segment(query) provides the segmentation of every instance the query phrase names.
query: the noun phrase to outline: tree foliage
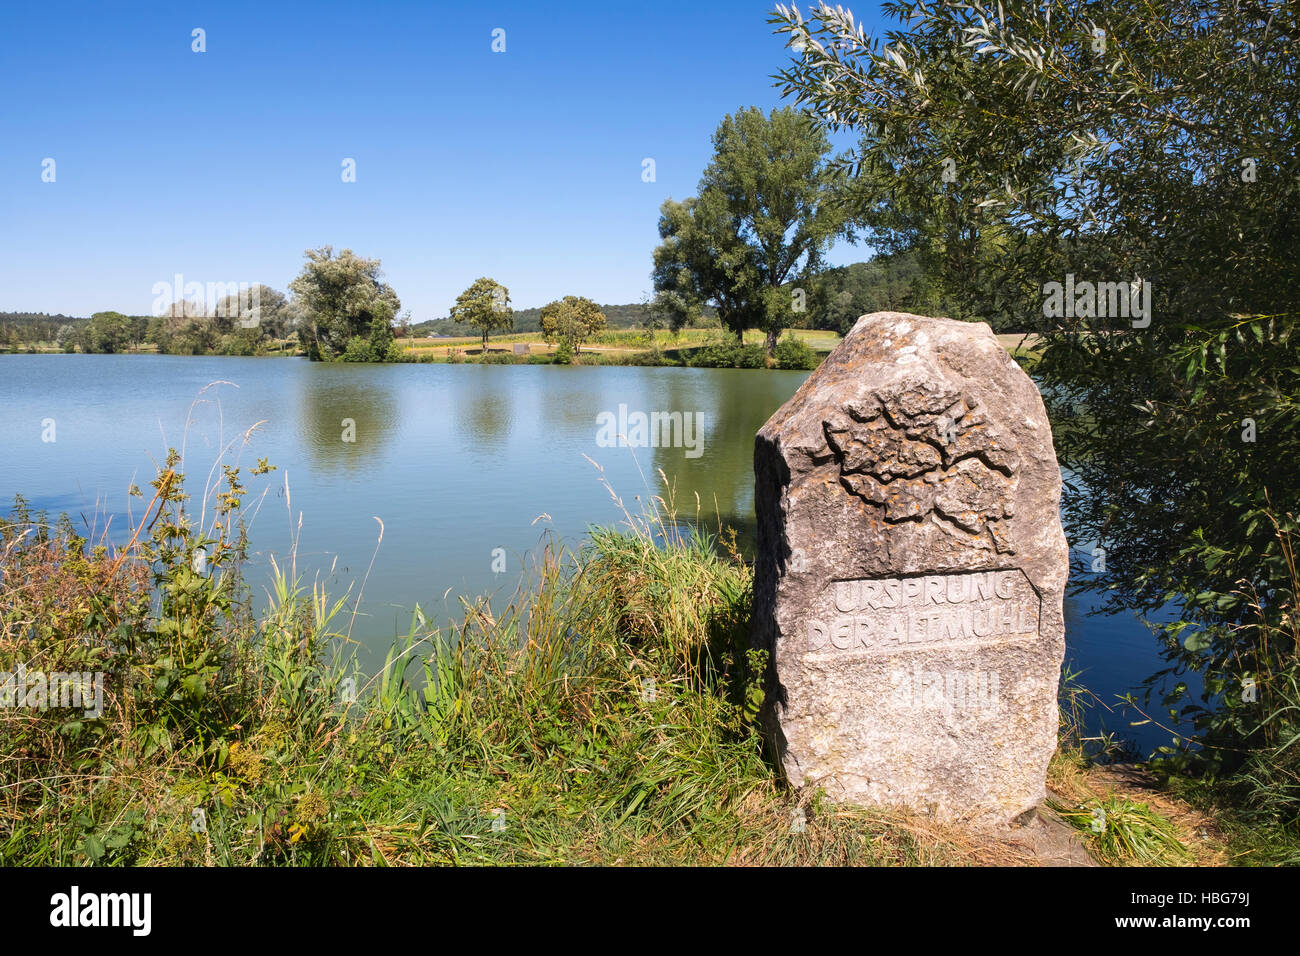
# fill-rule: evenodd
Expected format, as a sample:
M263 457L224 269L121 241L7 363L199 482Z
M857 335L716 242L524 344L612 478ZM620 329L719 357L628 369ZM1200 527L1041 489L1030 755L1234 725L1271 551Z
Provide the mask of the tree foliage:
M129 316L114 311L96 312L91 317L84 334L84 346L89 352L112 353L124 351L133 343L133 326Z
M595 302L585 297L569 295L543 306L540 316L540 329L548 344L557 341L566 346L575 353L580 352L582 343L605 328L607 320L605 314Z
M483 355L486 355L490 331L510 330L513 325L513 314L510 308L508 289L493 279L484 277L475 280L471 286L459 295L450 313L450 319L459 324L467 324L481 333Z
M263 284L257 284L211 303L196 299L178 299L167 306L163 313L149 318L141 339L155 345L162 352L181 355L205 355L212 354L247 356L266 353L274 340L288 336L294 311L292 303L283 293Z
M748 327L764 330L769 357L782 331L798 319L825 251L846 229L845 212L837 186L840 181L829 161L830 146L824 131L805 113L788 108L774 110L768 117L754 107L726 116L713 136L714 155L699 184L698 195L681 202L666 200L661 207L659 230L662 243L654 252L655 309L670 316L674 329L689 323L706 304L714 306L724 326L740 337Z
M826 329L845 335L862 315L880 311L904 311L928 314L947 314L938 298L928 287L916 254L912 252L880 255L870 261L827 269L820 278L821 307L811 313L810 327Z
M392 287L382 281L383 276L378 259L365 259L346 249L335 255L330 245L305 252L307 261L300 275L289 284L303 310L303 320L298 329L300 339L311 360L330 360L340 357L354 337L368 337L376 317L385 316L389 323L400 310L400 301Z
M77 345L88 323L87 319L58 314L19 312L0 312L0 346L16 347L22 344L55 343L64 348Z

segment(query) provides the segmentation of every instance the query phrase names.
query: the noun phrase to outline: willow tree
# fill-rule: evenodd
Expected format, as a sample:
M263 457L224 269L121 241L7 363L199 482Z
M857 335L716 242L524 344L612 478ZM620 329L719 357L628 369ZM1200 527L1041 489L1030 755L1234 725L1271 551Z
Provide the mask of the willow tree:
M830 129L853 128L863 135L853 163L892 188L893 210L861 209L886 228L918 224L920 243L942 243L944 228L999 229L1005 243L996 275L983 275L983 299L1039 324L1045 338L1037 373L1054 416L1058 454L1073 476L1066 489L1065 514L1072 541L1093 543L1094 556L1075 578L1106 596L1108 610L1177 608L1174 622L1155 624L1170 665L1165 707L1196 724L1199 751L1182 738L1165 754L1176 763L1224 769L1249 759L1257 798L1294 817L1300 810L1300 749L1281 746L1300 732L1295 502L1300 499L1300 362L1293 334L1300 301L1300 84L1297 73L1300 7L1273 2L1024 3L999 3L917 2L885 4L902 26L882 38L868 37L848 12L822 5L807 15L779 6L772 20L796 53L776 81ZM953 220L927 229L921 214L938 203ZM1190 693L1187 670L1200 672L1205 692Z
M781 333L806 309L812 283L822 267L822 256L835 239L846 232L845 215L836 187L840 179L831 162L829 141L820 126L804 112L788 108L774 110L769 116L752 107L725 117L713 136L714 154L699 183L697 196L678 203L670 199L662 205L659 227L662 244L655 250L653 274L657 308L670 314L678 328L708 305L714 306L723 324L741 339L748 328L763 330L769 357Z
M302 273L289 284L303 316L297 332L311 360L334 360L341 356L355 337L369 337L377 321L390 321L400 309L400 301L392 287L384 282L379 260L362 258L346 248L336 256L330 245L305 252L306 260Z

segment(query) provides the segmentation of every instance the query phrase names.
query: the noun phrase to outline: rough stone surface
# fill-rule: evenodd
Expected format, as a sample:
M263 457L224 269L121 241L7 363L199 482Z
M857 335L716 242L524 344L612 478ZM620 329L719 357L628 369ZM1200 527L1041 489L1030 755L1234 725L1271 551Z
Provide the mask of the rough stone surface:
M758 537L752 642L770 652L764 725L791 784L823 787L831 799L866 804L899 805L987 827L1011 823L1044 800L1046 767L1056 745L1058 684L1064 651L1062 602L1069 557L1059 518L1060 476L1044 406L1035 385L1002 348L987 325L897 313L862 316L847 337L757 434L755 456Z

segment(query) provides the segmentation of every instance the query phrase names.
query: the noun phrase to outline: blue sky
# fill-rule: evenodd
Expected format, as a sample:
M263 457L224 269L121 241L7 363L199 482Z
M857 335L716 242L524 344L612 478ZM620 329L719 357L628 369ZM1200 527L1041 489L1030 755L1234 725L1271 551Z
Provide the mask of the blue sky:
M6 3L0 10L0 309L86 315L101 309L148 314L154 284L182 273L187 282L262 282L283 290L301 268L304 249L329 244L378 259L415 322L444 315L458 293L483 274L507 284L516 308L538 305L568 293L608 303L636 302L648 293L659 204L691 195L711 154L710 136L724 114L745 106L783 105L770 78L789 56L766 19L773 3L340 3L336 2L95 3ZM841 244L830 255L835 264L870 259L870 249ZM854 9L871 26L881 23L874 2ZM193 28L206 30L206 53L191 51ZM356 161L356 183L341 182L343 159ZM41 182L44 159L55 159L55 183ZM641 179L644 158L655 160L655 182ZM491 51L496 28L505 30L505 53Z

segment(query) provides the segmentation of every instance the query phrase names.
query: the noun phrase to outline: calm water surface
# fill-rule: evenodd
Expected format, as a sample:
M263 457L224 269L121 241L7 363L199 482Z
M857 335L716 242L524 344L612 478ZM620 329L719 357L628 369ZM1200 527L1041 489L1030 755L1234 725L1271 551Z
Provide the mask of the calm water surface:
M397 632L405 633L416 601L436 620L455 614L457 595L512 594L525 559L549 529L577 545L588 527L625 520L604 482L637 514L650 495L664 493L658 470L674 482L680 510L693 516L698 493L708 525L733 525L745 543L752 540L753 438L759 427L796 389L808 373L670 368L440 365L351 366L311 364L303 360L152 356L0 355L0 500L22 493L34 507L120 531L139 521L146 501L126 494L132 482L145 489L170 446L184 450L188 492L197 500L224 448L244 469L254 562L247 575L257 594L265 589L270 555L283 562L297 536L298 571L308 582L317 577L333 594L356 593L373 560L353 632L364 668L376 668ZM1160 667L1153 639L1136 618L1091 616L1086 599L1067 599L1067 660L1082 673L1081 682L1109 703ZM698 414L702 429L702 453L693 458L686 448L615 448L598 445L598 415L630 412ZM1136 741L1143 751L1169 740L1153 726L1129 728L1137 714L1095 715L1093 720ZM259 456L279 467L265 479L247 477ZM56 441L45 442L51 419Z

